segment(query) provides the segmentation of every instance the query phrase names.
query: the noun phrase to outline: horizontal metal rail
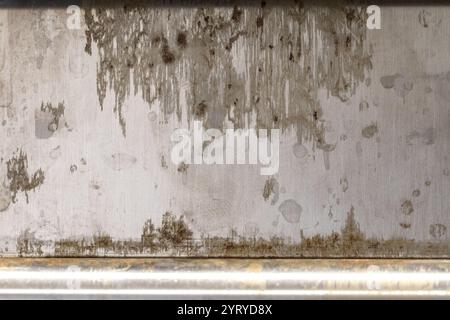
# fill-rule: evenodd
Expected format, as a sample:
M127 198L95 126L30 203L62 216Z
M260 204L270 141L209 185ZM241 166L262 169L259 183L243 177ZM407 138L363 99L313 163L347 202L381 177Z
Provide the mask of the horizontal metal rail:
M321 298L445 298L450 297L450 260L319 259L137 259L111 259L107 258L89 259L44 259L6 258L0 260L0 298L50 297L57 298L174 298L267 298L296 299Z

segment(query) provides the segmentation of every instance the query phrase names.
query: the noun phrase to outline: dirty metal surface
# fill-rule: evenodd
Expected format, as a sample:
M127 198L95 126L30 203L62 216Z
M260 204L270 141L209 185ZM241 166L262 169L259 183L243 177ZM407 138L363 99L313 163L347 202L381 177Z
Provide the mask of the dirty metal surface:
M354 299L373 298L449 298L450 274L450 262L446 260L399 260L367 259L363 260L325 259L280 259L256 259L252 260L234 259L113 259L109 258L97 259L72 259L12 258L2 260L0 264L0 298L84 298L147 298L201 299L210 297L225 299L238 297L255 299L268 297L272 299L347 298Z
M65 6L28 6L21 8L1 2L0 19L0 257L319 257L444 258L450 256L450 56L450 6L381 6L379 28L369 28L367 5L352 6L345 3L322 6L295 1L239 3L217 6L143 5L138 2L105 3L87 1L69 9ZM218 164L174 163L172 135L175 129L193 130L200 123L200 129L216 133L216 140L200 144L201 154L226 149L213 143L229 129L244 129L267 130L280 129L279 144L275 133L268 138L272 146L279 145L279 167L273 153L269 176L261 164Z

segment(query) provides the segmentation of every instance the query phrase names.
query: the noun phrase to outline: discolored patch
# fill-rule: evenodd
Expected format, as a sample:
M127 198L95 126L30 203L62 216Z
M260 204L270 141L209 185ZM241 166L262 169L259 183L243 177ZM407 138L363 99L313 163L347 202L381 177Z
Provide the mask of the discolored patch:
M178 172L183 174L187 174L188 169L189 167L189 165L183 162L178 166L177 170Z
M193 112L196 120L204 120L207 114L208 107L205 101L202 101L194 107Z
M161 55L162 61L166 64L171 64L175 62L175 54L171 51L170 47L166 44L162 46Z
M3 184L0 183L0 212L2 212L6 211L9 207L12 201L11 192L8 187Z
M187 39L187 33L184 31L179 31L177 35L177 44L181 49L185 49L186 48L188 44Z
M395 93L400 97L404 99L410 91L412 91L414 87L414 83L412 82L410 78L405 77L402 75L397 73L397 74L385 76L380 78L380 81L382 85L385 89L394 89Z
M137 161L137 160L134 156L124 153L116 153L114 154L113 154L108 157L104 157L104 159L107 165L114 170L119 171L131 168Z
M263 197L265 201L268 201L272 196L271 204L274 205L278 202L279 199L280 187L278 182L274 177L267 179L264 188L263 193Z
M409 133L406 137L406 143L409 145L421 145L419 144L428 145L433 145L435 142L436 137L436 133L434 128L431 127L422 132L415 130Z
M371 56L366 45L366 8L351 5L315 6L292 1L288 11L286 6L265 6L262 12L250 6L212 8L208 7L166 8L153 7L101 10L95 0L84 6L86 27L86 53L93 54L92 46L97 44L99 59L97 74L97 92L102 109L109 87L115 96L113 112L117 112L123 135L126 136L126 122L123 110L126 99L133 93L141 92L145 101L152 104L157 98L164 118L174 113L181 122L180 91L182 84L188 84L183 89L188 107L187 114L195 119L198 115L199 96L208 101L208 120L205 124L205 128L216 128L223 123L229 107L233 106L233 122L236 129L243 128L250 113L256 113L256 127L269 130L275 125L281 129L295 128L299 143L311 142L315 145L327 145L324 136L318 90L324 89L342 101L348 101L360 83L364 83L368 69L372 69ZM232 49L239 39L242 51L255 53L246 57L245 70L238 70ZM233 83L233 91L224 95L219 89L223 83ZM319 43L322 50L320 55L309 49L311 43ZM288 112L284 107L286 97L296 103ZM249 107L247 96L256 97L259 103ZM283 87L287 80L290 85L286 92L275 88ZM190 25L189 38L185 32L186 24ZM272 101L269 109L262 101ZM168 30L161 31L161 25L166 25ZM186 50L188 38L192 45ZM262 71L271 70L270 74Z
M65 109L64 102L60 102L57 107L53 107L52 103L41 104L40 110L37 110L35 114L35 134L36 138L41 139L47 139L53 136L54 133L61 127L64 122L65 127L67 125L64 120L64 115Z
M299 143L296 143L293 147L293 153L295 157L300 159L305 158L308 154L308 149L303 145Z
M342 188L342 192L344 192L344 193L348 190L349 186L349 184L347 178L341 178L340 180L340 184Z
M364 128L361 133L363 137L369 139L373 137L374 135L378 133L378 127L376 123L372 123L372 124Z
M361 103L360 101L359 107L359 111L363 112L364 111L368 110L369 109L369 105L367 101L362 101Z
M435 239L440 239L444 237L447 233L447 228L445 225L441 224L431 224L429 228L429 234Z
M402 203L401 208L401 210L404 215L411 215L414 211L413 205L411 201L410 200L406 200Z
M279 210L284 218L287 222L295 224L300 222L300 219L303 209L295 200L292 199L284 201L279 207Z
M380 78L380 81L382 85L385 89L390 89L394 88L395 84L395 81L401 77L401 75L397 73L397 74L392 75L384 76Z

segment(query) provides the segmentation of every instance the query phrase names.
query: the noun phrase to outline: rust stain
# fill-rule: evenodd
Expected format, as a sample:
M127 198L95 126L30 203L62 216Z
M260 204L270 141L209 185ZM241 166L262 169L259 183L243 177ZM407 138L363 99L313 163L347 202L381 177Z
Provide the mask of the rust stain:
M234 231L227 237L212 236L204 235L200 238L194 238L193 233L183 216L177 216L169 212L164 213L160 227L156 227L150 219L144 223L140 240L116 240L106 234L95 235L90 238L76 239L64 239L54 242L45 241L37 239L34 234L27 230L17 239L17 250L21 257L38 257L42 256L63 257L140 256L159 257L157 256L216 257L331 257L361 258L393 256L401 257L438 256L446 256L450 250L450 243L440 241L424 242L402 239L383 239L367 238L361 230L355 216L355 211L353 206L348 213L345 224L340 232L333 232L329 235L316 235L306 238L301 230L301 241L297 243L291 243L280 237L273 237L269 239L260 237L239 235ZM447 230L445 226L437 224L430 226L430 232L436 240L444 236ZM406 223L404 228L410 228Z

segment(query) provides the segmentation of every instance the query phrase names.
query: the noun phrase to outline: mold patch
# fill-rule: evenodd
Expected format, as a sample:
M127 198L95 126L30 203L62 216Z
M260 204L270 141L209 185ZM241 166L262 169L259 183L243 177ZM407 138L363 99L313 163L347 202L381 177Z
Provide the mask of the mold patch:
M45 178L42 169L39 169L31 175L28 172L28 159L26 154L21 150L9 160L7 162L7 177L9 181L9 189L11 193L12 201L14 204L17 200L17 194L20 192L24 192L28 204L28 192L34 190L43 184Z

